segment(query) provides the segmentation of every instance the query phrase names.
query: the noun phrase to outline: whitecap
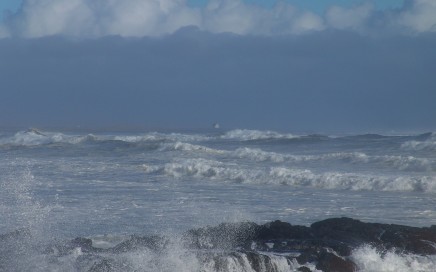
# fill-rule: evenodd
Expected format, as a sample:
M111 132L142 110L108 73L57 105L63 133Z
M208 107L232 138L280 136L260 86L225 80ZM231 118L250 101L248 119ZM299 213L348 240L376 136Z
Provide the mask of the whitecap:
M223 135L221 137L222 139L231 140L236 140L245 141L254 140L275 139L292 139L300 137L292 134L283 134L273 131L263 131L255 130L239 129L235 129L237 130L232 130L227 132Z
M406 254L396 253L392 251L384 252L379 251L373 247L366 245L354 250L351 257L358 267L358 271L373 272L427 272L434 271L436 264L436 256L432 255L428 256L424 256L411 254Z

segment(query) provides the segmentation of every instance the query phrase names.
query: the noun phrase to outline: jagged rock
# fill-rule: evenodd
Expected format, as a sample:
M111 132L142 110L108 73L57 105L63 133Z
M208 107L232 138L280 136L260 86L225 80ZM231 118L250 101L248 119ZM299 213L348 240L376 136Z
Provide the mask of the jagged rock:
M318 270L327 271L338 271L343 272L356 271L356 265L348 258L354 249L366 244L376 247L382 251L393 250L409 253L425 255L436 254L436 227L422 228L376 223L366 223L346 217L329 219L317 222L308 227L302 226L294 226L286 222L276 221L261 225L252 223L230 224L222 224L216 227L192 230L188 233L198 248L221 248L238 247L247 250L254 246L253 250L283 253L290 252L298 252L301 254L296 259L299 264L315 263ZM247 254L254 270L258 269L258 264L266 260L260 260L261 256L257 254ZM210 247L205 247L208 242Z
M99 262L94 264L88 271L89 272L110 272L114 271L113 268L113 266L109 260L103 259L105 260L103 260Z
M313 235L309 227L301 226L293 226L289 223L283 222L277 220L273 222L263 225L257 228L256 234L255 238L263 240L274 239L309 239L313 237Z
M357 267L351 260L350 256L353 250L364 245L370 245L378 250L382 254L388 251L395 251L403 254L436 255L436 226L421 228L397 225L373 223L366 223L350 218L334 218L316 222L309 227L303 226L295 226L285 222L276 221L261 225L249 222L229 224L221 224L215 227L209 227L189 230L182 237L183 242L181 246L188 250L205 263L212 263L216 271L224 271L231 262L242 267L248 266L256 272L275 272L279 271L274 257L285 258L288 264L297 262L301 267L297 270L305 272L310 271L309 267L315 266L317 270L328 272L350 272L357 271ZM13 254L24 254L30 250L38 250L55 258L71 255L78 256L75 260L80 263L77 268L89 268L89 272L132 271L133 267L118 258L124 254L146 249L156 256L165 256L166 250L171 250L171 240L165 237L155 236L140 236L134 235L114 247L107 249L93 247L92 240L85 238L78 238L68 241L59 241L53 244L41 245L32 242L32 235L26 230L20 230L0 236L0 270L7 271ZM8 252L12 249L15 251L12 255Z
M112 252L119 253L133 251L143 248L147 248L156 251L160 251L164 249L168 242L166 238L157 236L148 236L142 237L134 235L132 235L129 239L117 245L113 248L111 250Z
M80 247L82 252L87 252L96 250L95 249L92 245L92 241L91 239L79 237L80 238L76 238L71 241L70 246L75 248Z
M323 271L328 272L352 272L357 271L357 266L351 261L344 258L342 258L332 253L328 252L324 250L319 255L318 253L318 258L316 268Z

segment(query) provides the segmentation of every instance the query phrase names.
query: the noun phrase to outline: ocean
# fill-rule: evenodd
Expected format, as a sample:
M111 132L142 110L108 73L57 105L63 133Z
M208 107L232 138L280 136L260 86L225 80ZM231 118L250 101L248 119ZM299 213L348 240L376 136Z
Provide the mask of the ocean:
M224 246L210 245L192 246L187 237L196 230L232 225L269 226L269 222L279 221L309 228L312 224L326 219L346 217L369 223L404 225L419 228L436 226L436 133L398 135L365 134L361 135L309 135L241 129L180 132L64 132L31 129L24 131L0 131L0 271L274 271L334 271L319 268L316 258L304 263L295 259L302 253L297 250L275 250L274 246L261 249L252 245L248 249L231 243ZM353 262L355 271L436 271L436 254L417 254L406 250L380 249L369 243L360 243L345 258ZM235 241L248 233L244 228L232 227L219 239ZM255 265L251 254L256 254L259 263Z

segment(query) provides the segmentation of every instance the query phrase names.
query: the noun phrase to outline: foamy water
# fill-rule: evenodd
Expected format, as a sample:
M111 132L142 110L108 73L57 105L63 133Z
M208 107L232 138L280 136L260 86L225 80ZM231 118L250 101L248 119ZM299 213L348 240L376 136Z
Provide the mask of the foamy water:
M243 252L228 254L215 253L214 257L186 248L181 241L181 234L188 229L229 222L251 221L261 223L279 219L294 224L308 225L318 220L334 217L347 216L365 221L420 226L429 226L436 223L436 159L434 134L401 136L363 135L343 137L331 137L327 135L300 135L267 131L240 130L185 133L70 133L31 130L16 132L1 132L0 137L0 212L3 217L0 223L0 235L25 228L29 236L21 242L5 243L0 250L0 271L87 271L108 253L99 257L83 251L80 247L69 249L64 255L54 251L40 251L41 245L50 245L77 237L93 238L93 243L103 248L113 247L133 234L155 234L170 237L170 247L163 252L145 251L131 251L111 256L117 264L126 263L125 271L215 271L217 261L225 267L225 271L252 271ZM369 246L364 246L353 251L352 258L362 271L431 271L435 266L435 257L380 252ZM269 257L279 271L296 271L301 266L280 255L273 254Z

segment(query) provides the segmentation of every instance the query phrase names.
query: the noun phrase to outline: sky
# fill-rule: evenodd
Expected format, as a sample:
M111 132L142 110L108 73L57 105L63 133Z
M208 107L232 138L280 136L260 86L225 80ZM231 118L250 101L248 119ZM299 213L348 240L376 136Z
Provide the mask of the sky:
M343 6L347 6L349 7L358 4L362 2L361 0L323 0L319 1L313 0L287 0L286 2L303 9L311 10L315 12L320 13L324 12L328 7L334 5ZM8 10L12 12L16 12L22 4L22 0L2 0L0 3L0 11L4 11ZM374 1L374 3L378 9L400 8L403 4L404 0L384 0L382 1ZM270 7L277 3L277 0L248 0L247 3L252 3L260 5L267 7ZM194 7L202 7L208 4L208 0L188 0L187 4Z
M282 1L259 5L260 1L214 0L199 2L179 0L26 0L17 7L3 0L0 9L9 8L0 26L0 127L59 127L66 128L89 127L97 128L132 127L163 129L209 128L215 121L228 129L237 128L264 129L297 132L368 132L436 131L436 0L384 1L382 6L375 1L315 1L324 5L313 5L314 1Z

